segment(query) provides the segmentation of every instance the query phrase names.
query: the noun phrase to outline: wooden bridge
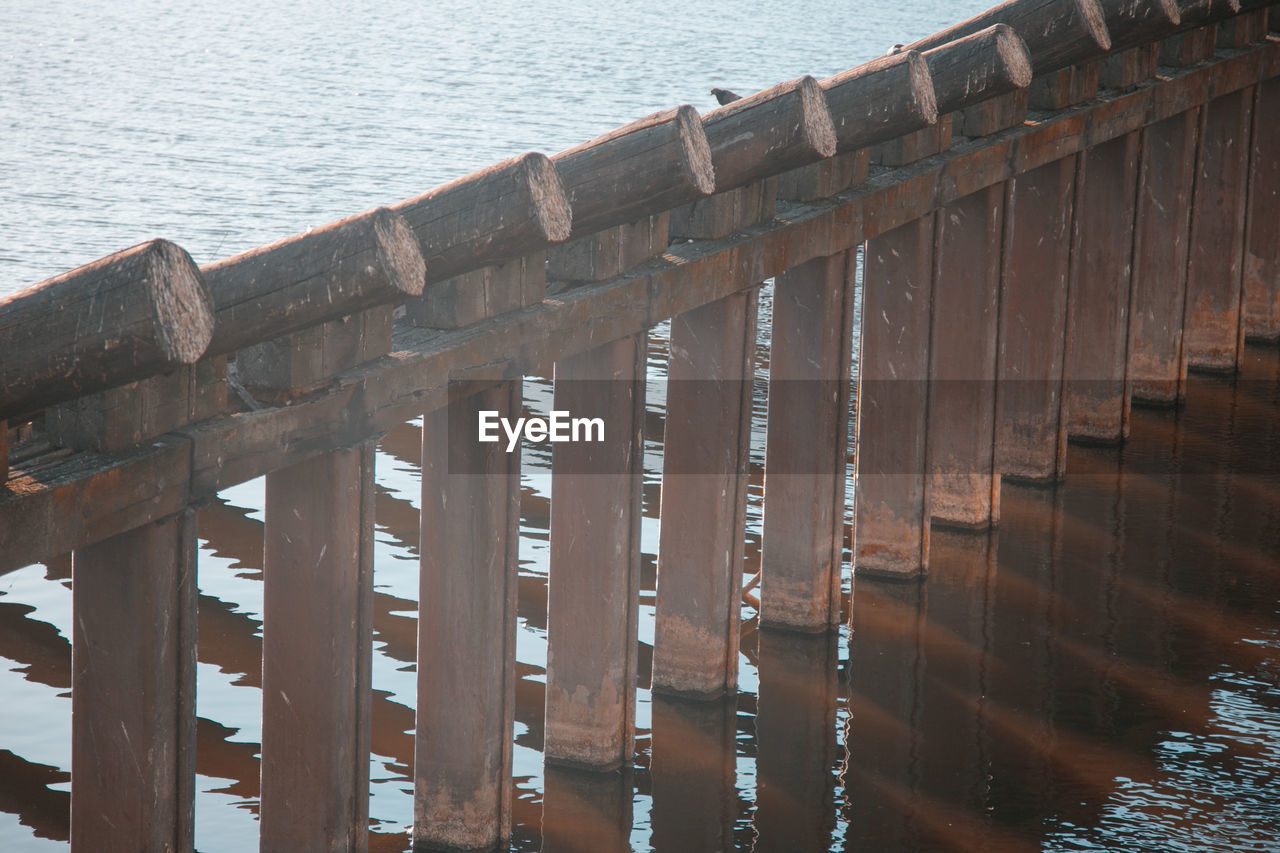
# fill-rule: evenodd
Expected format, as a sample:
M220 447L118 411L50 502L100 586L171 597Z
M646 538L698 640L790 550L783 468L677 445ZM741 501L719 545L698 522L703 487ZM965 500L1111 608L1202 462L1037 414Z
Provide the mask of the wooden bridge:
M1177 405L1190 369L1235 372L1246 338L1280 339L1280 39L1269 33L1268 0L1012 0L957 26L823 81L803 76L700 116L688 105L655 114L551 158L529 153L402 202L199 268L182 249L162 239L130 248L8 297L0 313L0 572L73 554L72 849L190 850L193 846L197 570L195 508L229 486L266 475L265 614L262 649L261 849L360 850L367 844L375 440L400 423L423 416L414 843L424 848L487 849L510 828L520 454L474 439L480 412L519 417L522 376L555 372L555 409L604 421L604 441L558 444L553 459L545 760L603 771L632 761L635 718L640 491L647 329L672 321L652 689L688 697L719 697L735 689L758 286L774 279L760 614L763 627L822 633L838 624L846 499L855 498L854 573L909 580L927 574L931 524L984 529L999 522L1001 478L1062 479L1067 441L1123 442L1132 399ZM858 346L856 497L845 494L853 347ZM861 341L852 340L859 252L864 262Z

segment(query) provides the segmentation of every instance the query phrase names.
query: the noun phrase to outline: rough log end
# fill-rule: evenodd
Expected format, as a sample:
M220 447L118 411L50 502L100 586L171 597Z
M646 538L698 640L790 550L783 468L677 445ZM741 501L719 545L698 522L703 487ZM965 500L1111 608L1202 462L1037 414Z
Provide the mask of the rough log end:
M572 225L572 209L559 174L550 159L542 154L530 151L521 158L523 175L540 229L548 242L557 243L568 239Z
M801 101L803 126L805 137L815 153L824 158L835 155L837 145L837 137L825 97L815 78L807 75L799 79L799 92Z
M390 285L406 296L416 296L422 294L426 276L426 265L415 234L404 217L386 208L379 208L372 215L372 227L377 257Z
M692 106L683 105L678 108L678 118L681 143L684 151L686 174L695 188L704 195L711 195L715 190L715 178L711 150L699 114Z
M1007 78L1015 88L1021 89L1029 86L1033 77L1031 58L1023 40L1010 26L999 24L995 26L995 41L997 53L1004 67Z
M175 364L193 364L203 355L213 335L214 323L213 303L201 273L186 251L167 240L157 239L145 244L144 283L151 299L156 323L156 341L165 356Z
M1109 51L1111 47L1110 34L1105 22L1105 14L1098 0L1075 0L1076 7L1087 30L1101 52Z
M1161 16L1168 22L1170 26L1177 26L1181 24L1181 14L1178 6L1176 0L1159 0L1159 8Z
M935 87L926 61L919 51L909 50L901 54L907 63L911 97L921 118L929 125L936 124L938 116Z

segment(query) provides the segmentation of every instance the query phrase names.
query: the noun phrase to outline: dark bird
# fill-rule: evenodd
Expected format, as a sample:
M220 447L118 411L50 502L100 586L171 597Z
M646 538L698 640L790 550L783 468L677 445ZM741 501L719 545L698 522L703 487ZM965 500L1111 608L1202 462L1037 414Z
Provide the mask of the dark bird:
M741 96L729 90L718 88L713 88L709 91L717 100L719 104L724 105L728 104L741 98Z

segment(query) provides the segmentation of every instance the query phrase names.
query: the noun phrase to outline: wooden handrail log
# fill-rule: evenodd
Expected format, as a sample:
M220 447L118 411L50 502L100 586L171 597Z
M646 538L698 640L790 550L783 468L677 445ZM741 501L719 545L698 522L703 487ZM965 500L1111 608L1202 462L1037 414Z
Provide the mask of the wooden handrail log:
M836 135L823 93L814 77L807 76L782 83L714 110L702 118L712 157L717 191L729 190L780 172L806 165L833 155L836 149Z
M216 311L216 325L208 354L222 355L375 306L402 301L423 291L426 270L416 237L403 217L383 207L201 267Z
M1175 32L1181 24L1181 11L1176 0L1100 0L1108 30L1111 36L1113 53L1152 42Z
M578 237L634 221L711 194L716 188L711 152L699 115L691 106L685 105L650 115L551 157L561 177L573 211L572 236Z
M908 50L889 56L881 57L821 81L837 138L837 154L854 151L910 133L936 123L938 114L934 88L927 63L918 51Z
M973 17L906 46L910 49L926 51L1000 23L1010 26L1022 37L1030 54L1034 73L1039 76L1105 53L1112 47L1103 12L1097 0L1009 0Z
M1027 87L1032 79L1031 61L1024 42L1010 26L997 24L986 29L923 53L934 85L938 112L945 114L996 96Z
M0 301L0 420L17 418L61 402L168 371L180 365L195 363L205 352L214 332L214 315L209 289L191 257L182 249L169 241L159 239L127 248L13 294Z
M547 156L533 152L515 157L391 206L392 210L403 216L419 240L429 282L442 280L510 258L525 255L569 238L572 215L565 189L556 170Z

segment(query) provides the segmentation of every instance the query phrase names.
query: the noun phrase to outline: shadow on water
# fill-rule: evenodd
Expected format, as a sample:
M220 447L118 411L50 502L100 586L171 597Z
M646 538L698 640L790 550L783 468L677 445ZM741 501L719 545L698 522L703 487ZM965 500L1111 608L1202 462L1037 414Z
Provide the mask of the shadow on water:
M855 579L840 634L810 636L763 631L745 623L740 693L726 702L692 703L649 695L655 529L646 528L636 763L622 773L597 775L542 766L548 508L545 461L527 454L521 533L520 623L512 848L551 851L1088 850L1273 849L1280 826L1280 503L1280 352L1251 347L1239 380L1193 376L1183 410L1133 409L1131 441L1121 448L1071 446L1067 481L1053 488L1004 484L1000 530L986 536L934 530L929 579L904 585ZM202 850L240 850L256 841L260 688L262 522L253 491L235 494L201 511L200 685L198 839ZM382 442L379 478L371 851L405 850L412 807L414 643L416 635L417 429L405 425ZM69 713L68 566L57 562L7 576L0 600L0 648L10 680L55 717ZM66 847L68 758L30 730L0 744L0 817L28 828L23 850ZM646 488L646 524L656 525L657 489ZM752 488L753 517L759 522L759 481ZM661 443L660 412L647 439Z

